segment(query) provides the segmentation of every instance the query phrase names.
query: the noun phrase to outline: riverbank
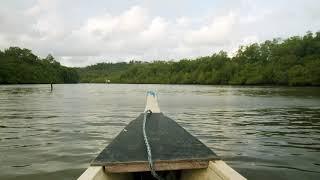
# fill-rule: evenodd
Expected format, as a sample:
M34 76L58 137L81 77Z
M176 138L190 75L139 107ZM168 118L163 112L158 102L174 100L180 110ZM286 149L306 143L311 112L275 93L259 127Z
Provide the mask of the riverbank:
M296 36L282 40L277 39L270 41L266 41L260 44L256 43L245 46L241 46L235 54L231 57L226 52L221 51L210 56L206 56L193 59L183 59L179 61L154 61L150 62L138 61L111 63L101 63L81 68L72 68L63 66L50 55L42 59L32 53L31 50L12 47L0 52L0 84L41 83L103 83L107 82L133 84L196 84L219 85L277 85L300 86L320 86L320 32L314 33L309 32L303 36Z
M178 85L176 86L183 85L188 85L193 86L191 85L204 86L224 86L243 87L302 87L300 88L307 87L305 88L312 87L316 87L314 88L320 87L320 85L288 85L270 84L245 84L241 85L237 84L181 84L175 83L177 84L156 83L114 83L96 82L79 82L75 83L53 83L53 85L66 84L104 84L109 85L113 84L117 85L140 85L138 84L145 85L171 85L173 86ZM0 86L3 85L3 86L6 85L49 85L50 87L50 83L17 83L15 84L0 84Z

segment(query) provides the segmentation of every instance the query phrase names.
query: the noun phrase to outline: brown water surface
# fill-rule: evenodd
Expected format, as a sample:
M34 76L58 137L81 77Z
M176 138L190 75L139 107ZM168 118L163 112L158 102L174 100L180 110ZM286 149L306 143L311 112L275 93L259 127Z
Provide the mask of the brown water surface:
M125 125L139 115L144 110L146 90L158 90L161 110L214 150L219 155L231 166L249 179L320 179L320 88L308 87L254 87L220 86L166 85L76 84L69 85L54 85L54 90L50 93L50 85L0 85L0 179L75 179L82 173L92 160L122 129Z

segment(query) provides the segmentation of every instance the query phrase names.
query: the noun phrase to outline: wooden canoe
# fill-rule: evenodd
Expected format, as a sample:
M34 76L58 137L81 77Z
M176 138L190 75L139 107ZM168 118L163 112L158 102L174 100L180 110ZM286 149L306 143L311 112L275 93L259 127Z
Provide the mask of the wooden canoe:
M162 114L158 105L156 93L149 91L147 94L145 111L151 110L152 114L146 125L151 146L154 168L163 179L173 180L177 179L186 180L244 180L246 179L229 166L222 160L209 148L179 125L176 122ZM129 123L109 145L94 159L89 167L77 180L124 180L147 179L153 179L150 172L145 145L143 140L142 131L143 113L138 118Z

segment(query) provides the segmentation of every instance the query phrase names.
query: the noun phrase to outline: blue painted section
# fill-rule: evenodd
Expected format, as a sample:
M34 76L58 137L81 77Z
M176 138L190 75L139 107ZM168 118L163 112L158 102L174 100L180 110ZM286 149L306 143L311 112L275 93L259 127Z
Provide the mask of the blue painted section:
M156 93L153 91L147 91L147 96L150 96L148 95L155 97L156 97Z

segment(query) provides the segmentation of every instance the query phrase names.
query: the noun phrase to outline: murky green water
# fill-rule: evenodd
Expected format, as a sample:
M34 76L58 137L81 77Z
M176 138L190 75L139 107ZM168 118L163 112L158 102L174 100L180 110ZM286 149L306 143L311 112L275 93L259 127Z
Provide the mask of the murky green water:
M230 165L249 179L320 179L320 88L257 87L211 86L165 85L131 85L75 84L73 85L54 85L54 90L51 94L49 85L20 85L0 86L0 179L75 179L83 172L90 162L117 134L125 125L140 114L144 109L146 91L150 89L159 91L159 101L161 110L210 147Z

